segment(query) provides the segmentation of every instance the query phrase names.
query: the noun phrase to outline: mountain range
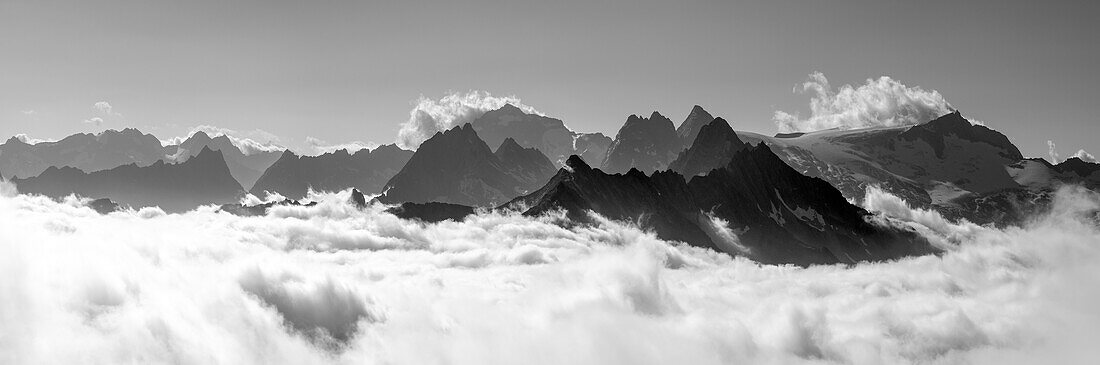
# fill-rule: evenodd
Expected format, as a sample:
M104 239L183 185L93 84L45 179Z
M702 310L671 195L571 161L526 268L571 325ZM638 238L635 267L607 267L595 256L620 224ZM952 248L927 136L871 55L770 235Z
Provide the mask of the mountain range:
M292 199L303 199L310 188L319 191L337 191L349 188L356 188L369 194L379 194L382 188L406 163L414 153L390 144L377 147L373 150L363 149L350 154L345 148L317 156L299 156L288 149L267 169L249 191L254 195L263 196L265 192L274 192Z
M148 166L158 161L173 163L183 162L196 155L204 148L221 151L233 176L242 186L251 187L256 180L279 156L279 152L259 151L247 155L234 145L228 136L222 135L212 138L206 133L199 130L178 144L164 146L157 137L132 128L120 130L107 130L98 134L85 133L72 135L58 141L29 144L13 137L0 145L0 176L26 178L39 175L49 167L72 167L85 172L94 172L131 164L139 166Z
M221 211L244 215L264 214L273 205L308 205L306 192L353 189L354 205L364 206L371 195L397 217L433 222L462 218L481 209L513 210L530 216L565 211L569 224L594 224L606 219L630 222L667 239L751 258L760 262L804 265L883 260L938 251L913 232L874 224L870 214L858 206L870 186L877 186L916 207L936 210L949 219L965 219L980 224L1013 225L1049 204L1055 189L1064 184L1079 184L1092 189L1100 188L1100 164L1073 158L1055 163L1023 156L1005 135L983 125L972 123L956 111L917 125L767 135L733 130L731 124L696 105L678 126L660 113L629 116L612 139L601 134L571 131L560 119L529 113L507 104L466 124L436 133L413 152L390 145L356 151L341 150L316 156L302 156L290 151L242 151L229 136L197 132L177 144L164 145L157 137L132 129L73 135L56 142L27 143L15 137L0 145L0 176L10 177L21 192L60 198L72 193L94 199L97 212L156 205L170 212L182 212L203 204L222 204ZM256 195L275 193L284 197L281 201L253 206L236 204L246 192Z
M198 154L184 162L172 164L159 160L148 166L140 166L135 163L89 173L73 167L49 167L39 175L25 179L15 178L11 179L21 193L37 194L58 198L73 194L94 198L108 198L112 201L136 208L151 206L158 206L168 212L180 212L192 209L200 205L225 203L237 201L244 190L231 174L222 152L203 147Z

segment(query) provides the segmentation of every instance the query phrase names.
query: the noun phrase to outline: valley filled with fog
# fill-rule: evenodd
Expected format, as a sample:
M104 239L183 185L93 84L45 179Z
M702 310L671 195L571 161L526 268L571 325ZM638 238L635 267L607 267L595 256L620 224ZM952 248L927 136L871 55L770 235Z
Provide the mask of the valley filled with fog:
M902 199L871 188L863 203L878 224L908 227L926 236L945 253L874 263L801 267L766 265L706 249L666 242L629 224L593 217L597 224L563 224L564 216L549 214L537 217L487 210L461 220L430 223L396 218L376 202L361 209L350 203L350 191L310 194L315 206L276 205L263 216L240 217L206 206L181 214L167 214L157 208L128 209L102 215L85 206L89 201L73 197L60 200L17 194L14 186L3 182L0 205L0 333L0 362L9 363L643 363L1077 363L1100 356L1095 345L1100 291L1100 225L1097 220L1100 196L1088 190L1066 186L1057 192L1048 211L1037 213L1020 228L997 229L945 220L933 211L909 208ZM736 244L736 231L723 235Z

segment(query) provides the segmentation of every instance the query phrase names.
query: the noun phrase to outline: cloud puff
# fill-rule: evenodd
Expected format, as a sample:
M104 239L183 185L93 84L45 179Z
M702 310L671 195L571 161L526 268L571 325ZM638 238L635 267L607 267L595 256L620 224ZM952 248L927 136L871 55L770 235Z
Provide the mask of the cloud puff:
M592 364L853 363L1088 363L1099 356L1096 309L1100 303L1100 235L1096 214L1100 201L1096 193L1070 187L1058 192L1052 210L1025 227L1000 230L943 221L880 192L871 204L889 224L905 224L932 235L970 230L943 254L878 263L809 267L769 266L707 250L665 242L630 225L603 220L592 226L560 226L561 215L529 217L503 213L481 213L460 222L422 223L398 219L376 204L360 210L347 203L350 192L313 194L317 206L280 206L261 217L237 217L205 207L183 214L144 214L130 210L100 216L78 199L55 200L6 192L0 183L0 222L20 222L20 230L0 229L0 339L0 357L11 363L113 363L134 361L168 363L570 363Z
M336 144L332 144L326 141L313 137L308 136L304 139L308 150L302 152L306 155L319 155L333 152L337 150L344 149L351 153L364 149L372 149L378 147L377 143L370 142L354 141Z
M44 139L32 138L25 134L16 134L14 137L18 140L28 144L35 144L45 142L55 142L55 139Z
M33 116L38 115L38 112L34 110L21 110L20 112L24 115L29 116Z
M120 115L113 112L113 108L108 102L104 101L99 101L94 104L92 108L96 113L103 116L107 116Z
M464 94L460 93L451 93L437 100L421 96L414 107L409 113L409 119L401 127L398 134L397 145L407 149L414 149L437 132L443 131L475 120L486 112L497 109L506 104L512 104L527 113L543 115L533 108L522 103L519 98L513 96L497 97L487 92L481 91L470 91Z
M802 85L800 92L796 87L795 92L810 93L810 117L803 119L798 113L792 114L781 111L774 112L773 120L781 132L807 132L833 128L848 129L887 126L911 125L926 122L953 111L951 105L935 90L927 91L919 87L909 87L887 76L883 76L877 79L867 79L863 85L855 86L847 84L834 89L822 72L813 72Z
M1071 156L1071 157L1075 157L1081 160L1086 162L1097 163L1097 159L1091 154L1082 149L1081 149Z
M85 119L83 123L91 125L98 127L102 125L104 120L100 117L91 117L93 118Z

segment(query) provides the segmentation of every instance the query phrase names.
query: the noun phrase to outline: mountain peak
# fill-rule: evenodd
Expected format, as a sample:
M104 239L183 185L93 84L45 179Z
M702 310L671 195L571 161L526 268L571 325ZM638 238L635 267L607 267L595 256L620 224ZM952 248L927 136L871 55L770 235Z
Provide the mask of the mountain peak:
M512 153L518 151L522 151L526 149L520 145L513 138L509 137L503 141L497 149L495 153L499 155L504 154Z
M716 168L724 167L734 155L748 147L737 135L725 120L719 117L699 128L695 140L669 164L669 168L683 175L687 178L706 173Z
M706 111L699 105L695 105L685 119L676 130L677 135L684 149L690 147L702 128L716 118Z
M982 125L973 124L962 116L960 111L956 110L926 123L912 126L898 136L904 139L909 140L923 140L932 147L937 157L943 158L945 145L944 138L953 135L958 138L974 142L985 143L1002 150L1000 153L1003 157L1015 160L1019 160L1023 158L1018 148L1003 134Z
M580 171L587 171L592 169L582 158L577 155L572 155L565 161L565 166L569 167L573 172Z
M510 103L506 103L496 110L499 112L512 113L524 113L521 109L517 107Z

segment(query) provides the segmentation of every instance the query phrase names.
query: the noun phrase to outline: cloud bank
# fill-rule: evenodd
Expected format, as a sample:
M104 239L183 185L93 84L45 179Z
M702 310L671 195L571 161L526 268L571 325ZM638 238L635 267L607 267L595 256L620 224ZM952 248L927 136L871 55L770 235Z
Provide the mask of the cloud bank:
M810 105L811 116L803 119L798 113L792 114L782 111L775 111L773 121L782 133L815 131L834 128L847 129L918 124L929 121L955 110L936 90L927 91L919 87L909 87L887 76L883 76L877 79L867 79L863 85L854 86L846 84L834 89L822 72L813 72L801 86L801 91L796 87L795 92L807 93L811 94Z
M1025 228L998 230L949 222L928 212L912 211L901 200L879 192L868 206L881 213L881 223L923 227L924 234L956 238L942 256L927 256L882 263L804 268L760 265L747 260L659 240L631 226L607 221L595 226L560 227L560 216L531 217L485 213L457 222L426 224L400 220L375 205L359 211L347 203L349 191L313 195L320 203L312 207L276 207L264 217L236 217L206 207L184 214L166 214L155 209L98 215L74 197L57 203L43 197L19 196L0 183L0 222L19 222L21 229L0 229L0 363L449 363L712 364L735 363L997 363L1088 363L1100 356L1100 315L1100 233L1096 214L1100 201L1096 194L1071 187L1057 193L1054 209Z
M456 126L472 122L486 112L497 109L506 104L512 104L527 113L542 115L533 108L522 103L519 98L513 96L497 97L487 92L481 91L470 91L464 94L460 93L451 93L437 100L421 96L414 107L409 113L409 118L401 127L398 133L397 143L401 148L414 149L437 132L444 131Z

